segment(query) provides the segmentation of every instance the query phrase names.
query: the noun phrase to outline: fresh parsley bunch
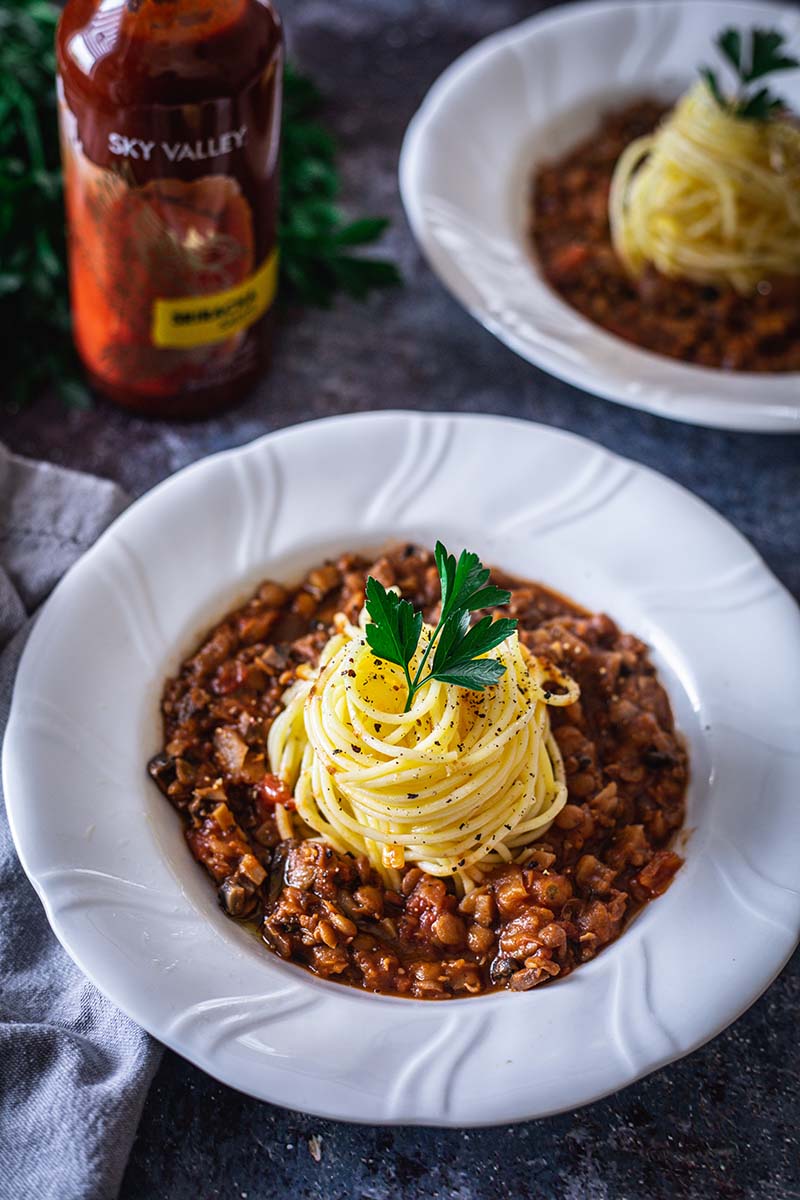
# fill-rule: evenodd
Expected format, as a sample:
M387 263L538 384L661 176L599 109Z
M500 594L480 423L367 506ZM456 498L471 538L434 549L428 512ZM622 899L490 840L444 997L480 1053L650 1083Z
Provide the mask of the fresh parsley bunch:
M61 9L49 0L4 0L0 8L0 327L3 331L4 384L0 404L14 412L46 386L55 386L70 404L87 404L88 398L70 336L62 184L56 112L54 36ZM356 256L354 249L377 240L388 225L384 218L367 218L347 223L335 202L339 187L335 144L325 129L310 118L320 99L313 85L290 68L286 71L283 118L283 152L279 238L281 253L281 302L329 305L339 291L361 299L373 288L397 282L399 275L392 262Z
M279 229L282 300L328 307L339 291L359 300L364 299L371 289L399 283L400 277L394 263L382 259L358 257L351 252L356 247L376 242L390 224L386 218L362 218L348 223L336 203L340 182L336 164L336 146L329 133L310 117L320 105L319 93L311 81L299 75L288 64L285 71L284 94L280 222Z
M784 100L772 94L766 86L753 90L750 85L771 73L793 69L800 67L800 60L785 53L785 36L778 31L755 28L744 36L736 28L728 28L715 40L718 50L733 68L739 81L736 96L729 100L723 93L716 73L708 67L701 68L701 73L718 104L733 116L754 120L766 120L787 106Z
M400 666L404 672L408 689L405 711L409 711L416 692L432 680L479 691L499 680L507 668L496 660L480 657L507 639L518 626L515 619L484 617L470 627L471 614L479 609L507 604L511 593L488 583L490 573L473 552L462 551L457 562L440 541L435 546L435 559L441 586L441 609L439 621L412 677L410 665L418 647L423 620L422 613L370 575L366 587L366 606L370 621L366 627L366 637L374 656ZM433 659L426 675L425 670L432 652Z
M86 394L78 382L79 366L69 337L70 319L66 277L64 222L56 110L54 37L60 9L45 0L5 0L0 8L0 327L4 332L4 406L14 411L46 384L55 384L67 400L80 403Z

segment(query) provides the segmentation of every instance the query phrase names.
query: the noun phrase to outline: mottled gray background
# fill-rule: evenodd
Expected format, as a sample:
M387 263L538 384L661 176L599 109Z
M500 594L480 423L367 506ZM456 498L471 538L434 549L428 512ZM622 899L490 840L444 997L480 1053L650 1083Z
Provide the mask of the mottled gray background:
M445 293L421 260L401 214L395 168L404 127L432 81L453 58L483 36L545 6L523 0L283 0L291 54L319 83L327 97L326 116L341 141L345 202L360 213L387 213L394 219L387 246L403 268L405 287L361 306L344 302L328 313L307 312L282 327L274 369L249 402L227 417L190 426L145 423L99 404L90 412L68 412L46 399L18 417L0 417L0 437L16 451L111 476L136 495L192 460L290 423L333 413L387 407L493 412L520 416L576 431L673 477L712 504L750 538L778 576L800 594L800 438L723 433L672 423L593 399L523 363L474 323ZM797 958L738 1024L703 1049L616 1096L575 1113L515 1127L467 1132L353 1127L304 1116L244 1098L167 1052L147 1104L123 1188L123 1200L293 1197L370 1200L427 1197L485 1200L501 1195L569 1200L670 1200L675 1197L777 1200L800 1196L797 1014L800 973ZM307 1147L312 1134L322 1138L319 1163Z

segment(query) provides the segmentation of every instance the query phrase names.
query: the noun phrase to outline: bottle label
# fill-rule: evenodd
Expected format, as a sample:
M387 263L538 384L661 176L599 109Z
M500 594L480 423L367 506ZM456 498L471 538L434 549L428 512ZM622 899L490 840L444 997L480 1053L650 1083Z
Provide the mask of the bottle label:
M260 357L263 319L275 299L277 279L277 169L280 105L280 66L273 60L266 72L239 95L192 105L153 105L107 111L87 107L81 96L69 94L59 80L59 101L70 253L70 274L74 335L85 364L101 382L155 396L219 386L253 371Z
M197 347L225 341L250 326L262 316L273 301L276 292L278 260L277 251L273 251L259 269L237 286L215 293L183 299L157 299L153 307L152 340L155 346L173 348Z

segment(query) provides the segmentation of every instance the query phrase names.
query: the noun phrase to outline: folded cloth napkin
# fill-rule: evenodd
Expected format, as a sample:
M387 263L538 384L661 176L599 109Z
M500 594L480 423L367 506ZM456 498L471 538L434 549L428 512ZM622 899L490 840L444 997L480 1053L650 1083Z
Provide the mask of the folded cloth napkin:
M117 1195L146 1094L161 1052L157 1044L108 1002L78 970L51 932L42 908L16 857L4 805L0 805L0 1174L0 1200L106 1200ZM61 576L127 503L124 494L110 482L15 457L0 445L0 739L5 733L15 672L33 614Z

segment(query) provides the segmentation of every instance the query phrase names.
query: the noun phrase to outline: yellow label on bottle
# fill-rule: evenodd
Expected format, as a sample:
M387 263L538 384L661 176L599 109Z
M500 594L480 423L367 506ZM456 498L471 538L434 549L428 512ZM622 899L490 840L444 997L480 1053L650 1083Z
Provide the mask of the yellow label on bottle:
M154 345L164 348L189 348L223 341L253 324L264 314L274 299L277 288L278 266L278 252L274 250L259 269L239 284L226 290L200 296L171 299L157 299L153 304L152 339Z

